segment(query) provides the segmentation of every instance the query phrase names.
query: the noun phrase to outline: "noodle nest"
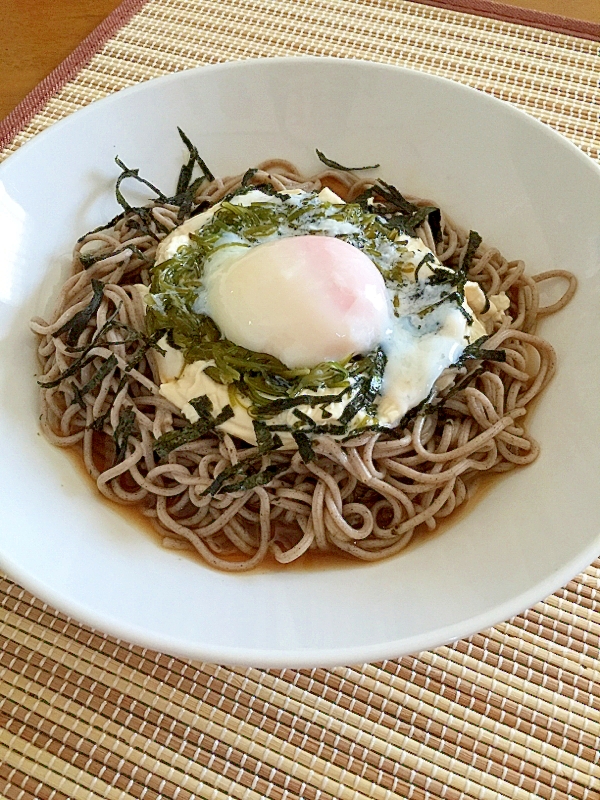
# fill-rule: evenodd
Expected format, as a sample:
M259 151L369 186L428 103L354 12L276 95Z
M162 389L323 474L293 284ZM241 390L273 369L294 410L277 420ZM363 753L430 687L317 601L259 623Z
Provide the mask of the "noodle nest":
M155 350L140 348L145 329L145 308L136 284L150 284L150 271L158 242L180 223L178 206L158 199L143 210L129 209L109 227L86 235L75 247L72 274L63 285L51 319L34 318L30 325L39 338L40 384L54 384L41 390L41 423L45 437L58 446L79 449L87 471L104 497L118 504L137 506L159 531L166 547L196 550L208 564L226 571L251 570L266 559L288 565L307 552L343 554L370 562L402 551L417 534L432 531L470 498L484 475L503 473L536 460L540 448L524 427L529 404L543 391L555 371L556 359L552 346L535 332L541 318L565 306L577 287L571 273L555 270L528 277L522 261L508 261L496 250L481 244L472 260L467 278L478 283L488 297L505 292L511 301L508 310L487 321L487 348L505 350L506 362L475 361L453 373L440 404L428 413L416 415L393 433L367 432L343 442L323 434L311 440L317 458L305 464L297 450L279 450L262 456L261 469L274 465L280 470L269 484L213 496L204 493L222 471L257 455L257 449L223 432L211 432L172 451L164 461L157 461L153 447L159 436L188 424L179 410L160 395ZM295 188L316 192L327 185L349 202L374 183L330 168L307 179L289 162L274 159L260 164L250 181L255 184L269 183L278 191ZM468 234L442 212L437 244L426 221L417 232L443 264L457 270L468 243ZM195 195L193 209L214 204L241 185L242 176L203 181ZM94 286L104 283L101 301L73 342L64 331L75 316L89 308ZM551 279L565 281L567 288L558 302L540 308L538 284ZM418 205L432 205L428 200L412 199Z

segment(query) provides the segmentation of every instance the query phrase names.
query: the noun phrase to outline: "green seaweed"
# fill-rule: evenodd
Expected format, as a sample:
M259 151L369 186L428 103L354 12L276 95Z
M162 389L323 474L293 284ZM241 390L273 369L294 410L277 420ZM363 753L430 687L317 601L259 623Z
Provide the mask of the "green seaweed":
M467 360L484 360L498 362L506 362L506 351L499 349L484 349L483 344L489 339L489 335L481 337L474 342L466 346L455 365L461 367Z
M128 440L133 428L135 421L135 412L131 407L121 412L118 424L114 432L113 436L115 444L115 465L119 464L125 457L127 449Z
M155 454L159 460L165 459L172 451L185 444L195 441L225 422L235 415L230 405L226 405L216 418L211 413L205 411L209 404L212 412L212 405L206 396L201 397L206 397L205 401L198 398L190 404L201 414L199 420L183 428L174 430L164 434L155 441L153 449Z
M146 263L151 263L142 250L136 246L126 245L118 250L110 252L103 252L96 254L79 254L79 261L86 270L97 263L105 259L122 253L128 250Z
M364 191L355 201L366 211L372 211L383 216L386 220L387 224L405 234L411 236L416 236L416 231L425 221L429 220L435 243L441 240L441 218L439 208L431 206L419 206L407 200L395 186L379 179L375 184Z
M343 171L353 172L356 171L376 169L380 167L379 162L378 164L354 167L348 167L328 158L318 149L316 149L317 156L324 165L332 169Z
M359 411L374 412L371 407L376 397L381 391L383 380L383 376L387 359L382 349L378 348L368 361L368 365L362 370L357 391L345 408L339 419L340 426L347 426Z
M179 221L187 218L190 214L194 201L195 196L201 185L206 181L214 181L214 176L187 135L178 127L177 129L181 139L188 150L188 161L181 166L175 195L169 199L172 204L179 206L178 217ZM196 164L203 174L193 181L193 174Z
M461 274L465 276L464 279L466 281L474 256L482 241L482 238L479 233L473 230L470 230L466 249L461 261L459 270Z
M292 436L297 445L300 456L302 460L305 464L315 459L316 455L312 446L309 436L305 433L301 431L292 431Z
M258 420L253 420L253 427L257 441L258 451L261 455L280 448L283 444L281 439L277 434L272 432L267 424Z
M128 168L117 155L115 161L122 171L117 179L115 187L115 195L118 203L125 211L138 210L138 208L130 205L121 192L121 185L125 179L133 179L151 189L157 195L157 199L164 203L168 201L167 196L151 182L139 175L139 168Z
M236 483L228 484L221 487L219 491L223 493L229 493L239 491L247 491L256 487L266 485L270 482L287 467L279 465L270 465L263 470L248 476Z
M84 331L92 317L97 311L102 301L104 294L105 284L93 278L91 284L93 295L91 301L86 307L78 312L59 329L54 335L58 337L67 332L66 344L70 346L75 346L82 332Z
M241 181L241 187L247 187L250 183L255 174L259 171L255 168L248 168L244 174Z
M111 354L102 364L86 384L80 388L75 388L74 396L72 404L78 404L84 407L84 396L98 386L111 371L117 367L118 361L115 355Z

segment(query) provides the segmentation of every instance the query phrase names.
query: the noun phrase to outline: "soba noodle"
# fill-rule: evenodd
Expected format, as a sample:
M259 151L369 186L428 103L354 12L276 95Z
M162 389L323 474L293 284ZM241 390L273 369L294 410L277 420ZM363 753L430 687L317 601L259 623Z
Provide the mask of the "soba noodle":
M503 472L534 462L540 449L524 427L528 406L545 389L556 368L554 348L535 332L540 319L565 307L576 289L572 274L558 270L527 276L522 261L507 261L497 250L481 245L471 264L468 280L477 281L488 297L506 292L511 306L496 322L488 322L488 347L506 350L506 362L475 362L459 371L456 385L434 412L412 418L393 438L382 432L368 432L343 442L324 434L312 440L317 459L305 464L297 450L280 450L262 456L262 468L275 464L284 468L268 485L212 496L202 493L224 469L256 454L258 450L224 433L210 433L171 452L163 463L156 460L152 444L164 433L187 424L180 411L159 394L159 378L155 353L151 349L132 367L132 357L139 345L114 326L88 351L84 366L52 387L41 389L42 429L52 444L80 449L86 469L104 496L117 504L136 505L157 526L167 547L194 548L211 566L230 571L251 570L269 555L286 565L309 551L340 552L370 562L401 552L418 532L429 532L468 500L483 475ZM155 202L143 221L136 209L124 214L112 227L87 235L75 248L72 273L62 287L50 321L34 318L31 329L39 336L40 383L49 383L67 371L112 316L136 331L145 331L143 299L133 284L150 282L150 269L158 241L179 224L177 205ZM350 202L372 183L352 174L328 169L307 180L288 162L273 159L260 165L251 182L270 183L278 192L293 187L315 192L327 185ZM441 212L441 239L436 244L428 223L423 224L418 233L444 264L457 269L467 244L467 233ZM101 302L72 347L59 331L91 302L93 279L105 283ZM205 182L195 199L196 204L214 204L241 184L241 176ZM538 292L540 282L552 279L564 280L568 287L558 302L541 308ZM133 426L125 440L123 459L115 464L113 439L123 410L131 409ZM85 270L79 256L99 253L102 257ZM101 431L92 429L93 422L105 416ZM79 389L92 385L82 396Z

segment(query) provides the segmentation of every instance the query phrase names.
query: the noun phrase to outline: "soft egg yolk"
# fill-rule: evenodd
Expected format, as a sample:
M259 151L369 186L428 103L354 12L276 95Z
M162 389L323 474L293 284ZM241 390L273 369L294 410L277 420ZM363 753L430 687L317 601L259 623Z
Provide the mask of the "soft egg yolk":
M250 248L239 255L239 248L224 248L209 261L205 272L208 312L226 338L249 349L274 355L291 369L311 367L325 361L340 361L351 355L367 353L381 343L389 328L388 303L384 280L375 265L362 251L342 240L330 236L304 235L279 239Z

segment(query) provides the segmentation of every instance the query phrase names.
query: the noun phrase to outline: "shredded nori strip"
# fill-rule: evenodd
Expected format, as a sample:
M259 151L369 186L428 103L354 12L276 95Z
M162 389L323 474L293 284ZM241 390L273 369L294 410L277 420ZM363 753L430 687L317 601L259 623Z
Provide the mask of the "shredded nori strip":
M497 349L487 349L483 348L483 344L489 339L489 335L481 337L474 342L466 346L461 355L454 366L462 366L466 360L483 360L499 362L506 362L506 354L505 350Z
M118 363L116 356L112 354L102 364L91 378L83 387L75 389L74 396L72 404L84 405L83 396L97 387L111 371L117 367Z
M197 149L183 131L178 127L178 132L189 153L188 163L183 164L180 171L175 195L168 200L173 204L179 206L178 221L189 217L196 193L203 182L214 180L214 176L204 161L200 156ZM203 173L198 179L192 180L194 168L197 164Z
M249 185L251 180L258 171L258 169L254 168L249 168L244 174L241 181L241 187L245 187Z
M113 435L116 449L114 465L119 464L125 458L129 436L133 428L135 421L135 412L131 407L123 411L120 415L118 424Z
M410 219L410 224L415 230L425 222L433 212L439 212L439 208L432 206L419 206L415 212L412 215Z
M350 167L344 166L333 160L328 158L318 149L316 149L316 153L320 161L328 167L334 169L351 172L356 171L375 169L379 168L381 164L367 165L366 166Z
M292 412L294 416L296 416L299 422L295 424L294 428L301 425L302 422L308 425L309 429L315 429L317 426L317 422L305 413L300 410L301 409L295 408ZM331 413L329 416L332 417Z
M215 479L212 483L202 494L207 495L214 495L220 492L228 492L243 489L249 489L269 482L276 473L281 471L281 467L267 467L266 471L249 474L240 482L224 486L227 480L233 476L245 473L259 461L263 455L278 449L282 446L282 440L266 423L253 419L253 425L257 440L258 448L258 453L224 469Z
M91 342L83 348L70 347L71 352L81 352L80 357L61 373L57 379L48 382L38 381L38 384L43 388L53 388L59 385L63 379L73 376L94 359L94 356L87 358L88 354L92 349L100 344L109 344L99 342L101 335L112 327L116 326L115 320L119 312L119 307L115 312L109 317L100 330L94 336Z
M115 161L122 171L117 179L115 187L115 193L117 201L125 211L134 210L139 212L139 209L130 205L123 195L120 189L121 184L125 179L132 178L141 183L149 187L152 191L156 193L158 199L162 202L167 202L168 199L164 193L145 178L140 177L138 168L132 169L128 168L117 155Z
M107 418L109 417L113 404L120 393L129 380L129 373L138 366L138 365L146 355L149 349L155 349L164 356L165 352L157 343L158 338L160 338L160 332L155 333L150 337L131 329L132 333L136 335L123 343L127 343L141 339L142 343L128 360L118 385L113 395L113 398L105 412L91 423L90 427L95 430L101 431ZM112 345L121 344L121 342L106 342L106 345ZM130 328L122 323L116 323L120 327Z
M474 380L485 371L485 367L481 365L470 372L468 372L457 381L455 383L444 395L441 403L439 407L442 410L446 401L468 386Z
M431 253L426 253L422 259L417 266L414 273L414 279L415 283L417 282L419 273L422 267L427 264L435 264L435 258L434 254L430 252Z
M77 313L60 328L53 336L59 336L67 332L66 344L72 347L76 345L80 335L84 331L93 315L96 313L103 299L105 284L101 281L93 279L91 283L93 293L93 297L88 305Z
M472 261L475 254L482 241L482 238L478 232L470 230L466 249L460 265L460 271L465 277L465 281L471 266Z
M292 425L281 423L277 423L268 426L272 432L281 432L292 433L299 430L308 435L320 435L324 434L339 435L343 435L347 433L347 425L334 424L318 425L314 424L306 428L298 429L299 422Z
M250 489L267 484L278 474L286 469L285 465L270 465L261 471L249 472L262 458L260 454L256 454L224 469L215 479L208 488L201 493L204 496ZM235 483L226 484L227 479L246 473L243 479Z
M444 295L441 299L425 307L418 312L418 316L422 318L432 311L435 308L447 301L456 301L458 311L464 316L470 326L473 322L473 318L463 306L464 298L464 292L460 289L457 290Z
M352 399L347 405L339 419L340 426L347 426L358 412L362 410L367 410L381 390L383 381L383 376L387 359L381 347L371 357L369 370L359 383L359 389Z
M239 491L246 491L254 488L258 486L263 486L271 482L279 473L283 471L286 467L281 465L270 465L263 470L253 474L236 483L225 485L221 487L220 491L224 493Z
M476 231L470 230L467 245L463 256L457 269L453 270L443 267L431 267L433 274L427 278L432 285L440 285L447 284L454 289L439 300L420 310L418 316L423 317L434 308L447 301L455 301L460 312L465 318L470 326L473 322L473 318L463 305L465 298L464 292L473 258L482 240L481 236ZM415 271L415 279L418 274L420 268L425 262L426 256Z
M89 231L81 236L77 239L77 243L81 242L88 236L113 227L118 222L122 220L125 216L127 212L123 211L125 212L121 212L109 221Z
M194 168L196 163L196 160L192 151L192 145L188 146L188 144L183 138L182 131L178 128L180 136L188 148L189 154L188 162L181 166L180 172L176 189L176 196L183 195L188 189L190 185Z
M161 231L166 234L170 232L168 228L152 216L151 209L144 207L132 208L130 210L132 214L136 214L139 218L137 221L134 216L128 220L128 224L153 238L156 242L160 242L160 237L153 231L151 226L153 224Z
M384 216L389 226L396 228L407 235L416 236L416 229L429 219L433 237L436 244L441 238L441 213L437 207L429 206L418 206L408 201L396 187L380 179L376 184L366 190L353 201L360 205L363 210L377 213Z
M275 189L272 185L267 183L253 184L247 182L236 189L233 190L222 199L221 203L228 203L232 198L245 195L252 191L260 191L264 194L283 200L287 200L289 196L285 191L281 192ZM256 174L257 170L247 170L246 175L252 172ZM244 207L236 206L237 210Z
M182 140L189 152L191 161L199 166L205 178L209 181L214 181L214 176L213 174L199 154L197 148L191 141L188 136L184 133L182 129L178 127L177 130ZM189 174L191 178L191 169ZM190 162L188 162L188 168ZM189 183L189 177L188 179L188 185Z
M181 429L174 430L164 434L155 441L154 446L154 452L158 458L162 460L168 456L170 452L182 445L196 440L226 421L232 417L234 413L230 405L226 405L215 419L210 413L206 416L200 416L199 420ZM198 398L194 401L190 402L198 413L201 408L204 414L204 406L198 404L200 399Z
M404 429L407 425L410 422L418 416L426 415L431 413L436 409L435 400L435 390L432 389L428 396L415 406L409 410L402 419L397 427L400 429Z
M281 439L277 434L273 434L265 422L257 420L253 420L253 426L257 441L259 454L265 454L281 447L283 443Z
M114 400L114 398L104 413L100 416L93 420L89 427L91 429L97 431L102 431L105 423L110 416ZM122 376L119 386L119 391L122 389L122 385L124 385L124 379ZM118 390L115 394L115 399L118 394Z
M441 215L441 212L439 208L435 208L429 212L428 219L429 224L435 245L442 241Z
M361 389L346 406L339 419L339 425L344 429L358 412L367 405L367 393L368 381L365 381Z
M262 419L267 419L275 416L284 411L301 406L317 407L321 405L328 405L332 403L340 402L348 391L350 391L350 387L345 387L339 394L333 395L302 395L275 400L257 409L256 414L257 418Z
M441 266L435 266L432 261L430 267L432 274L427 279L431 285L437 285L448 284L453 287L459 284L462 279L462 275L457 271L443 265Z
M338 436L344 436L347 432L347 425L333 423L328 425L319 426L317 433L322 434L326 434Z
M404 434L404 429L401 422L394 428L392 428L381 425L373 424L375 425L367 425L352 431L346 435L342 441L345 442L362 435L367 432L375 432L384 434L388 434L391 438L396 439L402 438Z
M203 200L190 212L190 218L202 213L212 206L208 200Z
M124 180L132 178L147 186L157 194L155 200L165 203L169 202L169 198L159 189L147 180L139 176L139 169L130 169L116 156L115 161L122 171L117 179L115 187L115 197L120 206L124 209L124 213L116 217L108 224L95 229L87 234L88 235L110 227L128 214L139 216L139 222L132 217L128 221L129 225L138 229L158 241L159 237L151 230L152 223L166 235L171 231L151 215L151 207L144 206L140 207L131 206L122 193L120 187Z
M207 395L202 395L190 401L190 404L199 416L200 420L208 422L212 420L212 415L213 405Z
M297 445L300 456L305 464L315 459L316 455L311 444L309 437L307 434L301 431L292 431L292 436Z
M143 251L142 251L136 246L127 245L113 252L102 252L96 255L92 254L79 254L79 260L85 270L90 268L90 267L106 258L118 255L128 250L134 255L138 256L142 260L147 263L151 263L146 257Z
M45 389L54 388L60 384L65 378L73 376L88 364L94 360L94 356L86 358L87 353L85 353L59 375L59 377L51 381L45 382L37 380L38 385Z
M386 203L390 205L393 211L400 211L411 215L419 211L419 207L407 200L397 188L381 179L379 179L377 183L373 188L377 194L381 195Z
M250 466L260 460L261 456L258 454L241 461L224 469L214 480L209 487L202 492L203 496L209 495L213 496L219 492L227 479L235 475L238 475L245 472Z
M189 151L189 160L181 167L175 195L169 198L160 189L144 178L140 177L138 169L130 169L117 157L115 161L122 171L117 180L115 188L115 195L118 203L124 210L109 221L89 231L78 239L79 243L88 236L113 227L129 214L139 216L139 221L133 218L128 220L129 225L138 229L155 239L158 239L149 226L153 223L165 233L170 233L159 221L153 218L149 208L131 206L125 198L120 188L122 182L130 177L149 187L156 195L156 200L180 206L177 218L181 220L200 212L209 204L202 203L191 212L196 192L204 180L213 180L214 176L185 133L178 127L179 135ZM100 258L82 256L80 260L87 269ZM192 182L192 173L196 163L203 173L198 179ZM137 255L144 256L138 251Z

